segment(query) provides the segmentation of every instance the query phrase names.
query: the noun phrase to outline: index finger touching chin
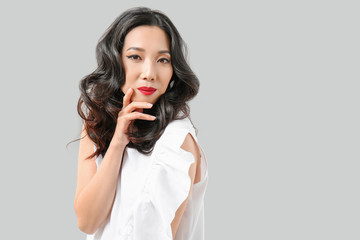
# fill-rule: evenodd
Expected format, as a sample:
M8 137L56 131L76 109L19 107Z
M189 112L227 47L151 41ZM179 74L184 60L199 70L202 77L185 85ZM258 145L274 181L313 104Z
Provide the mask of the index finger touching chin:
M123 107L125 107L129 105L131 100L131 96L133 91L132 88L129 88L126 92L123 99Z

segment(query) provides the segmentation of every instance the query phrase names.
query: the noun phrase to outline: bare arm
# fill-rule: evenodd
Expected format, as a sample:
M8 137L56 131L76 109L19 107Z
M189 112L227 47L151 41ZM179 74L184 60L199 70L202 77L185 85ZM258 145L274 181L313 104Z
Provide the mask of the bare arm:
M182 144L181 148L193 154L194 155L195 161L190 167L189 171L189 175L191 179L191 185L190 190L188 196L184 201L179 207L176 212L175 216L171 224L173 239L174 239L180 223L186 207L192 190L193 184L199 181L199 173L197 173L200 165L200 151L196 142L192 137L191 134L188 134L185 139L183 144Z
M82 138L80 141L78 167L78 171L77 188L74 203L75 212L78 219L78 226L80 230L86 233L91 234L95 232L111 211L116 191L119 173L124 150L129 141L126 132L131 121L136 119L151 120L155 120L150 115L134 111L137 109L152 108L144 102L130 102L132 91L130 88L124 98L123 108L119 113L115 132L108 149L98 169L95 162L95 158L89 159L85 159L94 152L94 144L83 129L82 134Z
M116 190L117 182L123 153L125 146L118 144L111 144L98 170L96 168L95 157L86 161L86 157L93 153L94 145L87 135L80 142L78 169L78 179L77 190L75 198L75 211L78 217L78 225L80 230L87 233L93 233L105 219L109 213L112 205ZM84 130L82 134L86 134Z

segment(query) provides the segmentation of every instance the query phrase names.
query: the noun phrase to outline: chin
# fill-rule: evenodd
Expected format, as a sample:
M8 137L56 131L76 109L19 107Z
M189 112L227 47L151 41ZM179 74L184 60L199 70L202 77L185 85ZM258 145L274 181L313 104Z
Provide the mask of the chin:
M140 96L141 95L137 95L135 96L130 100L137 102L148 102L154 104L158 98L154 96L148 95L150 96L144 96L146 95Z

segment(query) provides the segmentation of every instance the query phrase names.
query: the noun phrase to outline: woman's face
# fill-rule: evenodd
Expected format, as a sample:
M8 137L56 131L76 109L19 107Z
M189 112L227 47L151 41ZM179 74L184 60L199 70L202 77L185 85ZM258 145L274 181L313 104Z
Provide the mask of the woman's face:
M125 71L125 83L121 88L124 94L131 87L134 91L131 97L132 101L142 101L154 104L162 94L164 94L168 86L173 73L171 61L169 42L167 35L163 30L156 26L140 26L133 29L126 35L122 52L122 61Z

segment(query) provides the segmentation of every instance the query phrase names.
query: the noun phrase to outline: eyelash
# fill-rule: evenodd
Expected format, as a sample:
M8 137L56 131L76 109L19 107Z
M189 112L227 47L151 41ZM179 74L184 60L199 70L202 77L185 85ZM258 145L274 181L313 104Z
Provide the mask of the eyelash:
M139 60L140 56L138 55L131 55L126 57L129 59L138 60ZM164 63L170 63L170 60L165 58L161 58L161 59L158 60L160 61L165 60L166 62Z

